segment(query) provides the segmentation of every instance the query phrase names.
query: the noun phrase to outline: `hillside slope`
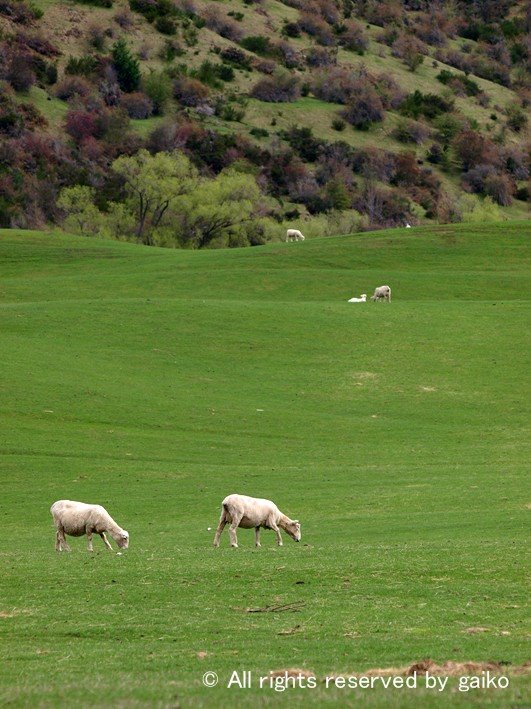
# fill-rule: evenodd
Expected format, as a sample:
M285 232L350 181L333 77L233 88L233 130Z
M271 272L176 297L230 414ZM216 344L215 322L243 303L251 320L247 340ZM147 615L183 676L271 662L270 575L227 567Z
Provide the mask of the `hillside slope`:
M310 234L348 232L353 228L423 222L520 218L527 215L529 165L527 52L525 3L505 0L502 7L489 1L479 8L466 3L442 3L434 9L421 2L347 2L340 8L328 0L311 2L178 0L157 2L98 0L104 7L53 0L39 0L31 7L8 0L0 14L4 63L0 71L0 136L7 166L1 184L0 225L21 227L60 221L64 214L55 203L64 186L85 185L98 191L97 206L106 216L114 202L124 202L123 186L110 169L112 159L147 146L151 152L183 150L208 177L230 168L254 176L269 199L268 212L278 220L305 227ZM115 53L118 40L126 42L120 60ZM112 218L105 228L114 236ZM339 212L345 219L329 219Z

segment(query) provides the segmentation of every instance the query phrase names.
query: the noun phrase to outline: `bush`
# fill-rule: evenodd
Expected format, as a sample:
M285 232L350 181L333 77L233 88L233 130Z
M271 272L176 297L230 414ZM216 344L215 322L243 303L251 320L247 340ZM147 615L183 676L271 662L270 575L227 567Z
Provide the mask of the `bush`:
M337 48L330 49L318 47L311 47L306 54L306 62L309 67L323 67L337 65Z
M26 92L36 83L36 75L32 68L32 59L29 55L23 54L14 54L11 58L8 64L5 77L15 91L19 91Z
M360 90L356 96L351 98L346 107L341 114L349 123L359 130L368 130L372 123L383 121L385 114L381 99L372 87L366 86Z
M123 95L120 104L125 110L128 116L133 119L147 119L153 112L153 103L150 98L140 91Z
M346 125L345 121L340 118L336 118L332 120L332 122L331 127L335 130L340 132L344 130L346 126Z
M207 27L221 36L234 42L240 42L243 36L243 31L238 23L226 16L221 9L213 5L209 5L201 15Z
M411 120L400 120L393 132L394 137L402 143L409 143L420 144L424 142L429 135L429 129L424 124Z
M164 16L160 16L155 21L155 27L160 33L171 36L176 34L177 30L177 26L175 21L170 17Z
M166 39L163 46L160 51L159 55L162 60L168 62L172 62L176 57L184 55L185 51L177 40L172 40Z
M175 79L173 86L173 92L174 96L179 103L186 107L195 107L205 102L209 94L208 88L198 80L182 76Z
M66 122L65 127L68 134L73 138L76 143L80 142L84 139L95 135L97 131L97 124L94 115L83 110L76 110L78 109L69 111L66 117Z
M257 138L265 138L269 136L269 132L265 129L254 127L249 131L251 135L252 135Z
M220 56L224 61L237 66L243 69L250 70L251 68L251 58L238 48L233 46L224 49L220 51Z
M369 41L362 27L358 24L354 22L349 22L346 26L346 30L340 35L339 44L345 49L354 52L362 56L368 48L369 44Z
M251 94L253 97L263 101L276 103L283 102L291 102L297 100L300 96L300 86L299 81L295 76L288 74L282 74L278 73L273 77L266 77L258 81L252 89Z
M65 77L57 86L55 93L57 97L62 100L67 101L76 96L83 97L87 97L92 92L93 88L91 84L81 77L74 76L67 78Z
M441 83L455 87L456 83L460 84L462 86L464 93L469 96L477 96L481 91L477 83L469 78L465 75L457 75L447 70L442 70L436 77Z
M442 114L450 112L453 108L453 101L448 100L434 94L422 94L418 89L416 91L408 95L400 107L400 112L404 115L417 119L422 115L429 119L433 119Z
M153 105L153 111L156 115L160 115L164 113L164 109L172 94L172 84L171 80L166 74L153 72L143 79L142 84L143 91L149 98Z
M74 0L81 4L85 4L94 6L99 7L108 8L112 8L113 4L112 0Z
M273 53L273 49L270 43L270 38L263 36L258 35L254 36L248 36L242 39L240 43L242 47L258 55L267 56Z
M88 77L95 73L98 67L98 61L93 57L89 55L85 55L77 58L70 57L65 68L65 75L75 75Z

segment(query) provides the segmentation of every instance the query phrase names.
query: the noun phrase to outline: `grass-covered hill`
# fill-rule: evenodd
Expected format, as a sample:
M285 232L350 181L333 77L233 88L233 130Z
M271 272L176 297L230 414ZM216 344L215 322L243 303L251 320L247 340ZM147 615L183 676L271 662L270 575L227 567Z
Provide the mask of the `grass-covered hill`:
M526 3L515 0L468 2L429 2L301 0L95 0L87 3L56 0L4 0L0 5L0 142L2 165L0 176L0 225L19 227L59 223L70 212L58 198L62 190L79 185L89 190L99 214L85 230L134 240L139 234L123 217L124 181L112 168L114 159L147 148L151 153L181 151L189 157L206 180L230 169L256 182L266 203L253 202L253 220L270 219L269 224L251 229L226 227L215 245L255 244L277 238L284 230L283 222L304 228L312 236L389 225L519 218L527 214L529 166L528 111L528 13ZM177 225L169 209L151 241L166 245L188 245L190 229Z
M387 231L238 250L167 250L52 233L7 230L0 233L0 325L2 333L1 461L0 702L17 706L205 706L308 705L441 707L454 706L525 706L529 682L517 669L528 659L523 558L529 502L525 484L528 478L529 222L498 225L456 225ZM325 689L324 675L403 666L428 657L441 664L447 660L494 662L494 674L510 677L508 689L459 692L452 676L445 692ZM272 532L263 532L261 550L254 550L252 531L239 530L240 549L210 548L222 498L232 491L267 497L302 522L303 543L275 547ZM56 554L49 505L60 497L101 503L131 534L130 550L119 556L97 545L90 556L83 540L71 539L72 554ZM287 667L315 672L320 682L314 690L259 690L257 677ZM386 282L393 288L393 303L348 304L347 299ZM232 670L251 670L256 681L251 690L225 689ZM207 670L219 673L220 686L206 689L200 680Z

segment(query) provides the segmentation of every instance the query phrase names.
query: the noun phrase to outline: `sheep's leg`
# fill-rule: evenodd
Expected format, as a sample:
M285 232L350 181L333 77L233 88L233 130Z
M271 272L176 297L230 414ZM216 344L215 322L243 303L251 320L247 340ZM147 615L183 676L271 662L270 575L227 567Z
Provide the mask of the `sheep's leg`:
M88 543L87 548L89 552L92 552L93 550L92 534L93 534L92 530L86 529L87 541Z
M260 527L258 526L256 527L255 528L255 546L257 547L261 547L260 538Z
M282 546L284 544L283 543L279 527L274 523L270 523L270 527L276 534L277 542L278 546Z
M56 532L55 551L61 551L61 547L59 535L59 531L57 529Z
M65 538L64 528L62 527L58 527L57 535L59 543L59 551L70 551L70 548Z
M227 523L227 519L224 510L221 515L220 519L215 535L213 545L214 543L214 547L219 547L220 540L220 536L224 528Z
M236 531L243 516L243 514L238 516L232 516L232 521L229 530L230 542L232 547L237 548L238 546L237 539L237 535Z
M111 551L113 551L112 547L106 536L104 532L101 532L100 535L106 547Z

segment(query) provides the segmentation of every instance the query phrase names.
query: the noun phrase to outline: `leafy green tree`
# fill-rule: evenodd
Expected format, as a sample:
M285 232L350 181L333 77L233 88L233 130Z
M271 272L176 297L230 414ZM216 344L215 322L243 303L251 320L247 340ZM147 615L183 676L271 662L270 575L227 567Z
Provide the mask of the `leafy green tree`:
M172 82L168 75L162 72L152 72L142 80L142 88L147 95L152 100L155 114L160 115L164 113L165 106L172 94Z
M115 172L122 177L128 197L128 206L135 219L135 233L138 240L147 245L153 245L152 233L155 228L162 226L164 218L168 217L170 207L177 197L191 191L197 183L197 172L183 153L158 153L152 157L147 150L143 149L131 157L121 156L113 162L112 167Z
M94 204L94 200L95 190L87 186L77 185L76 186L64 188L61 192L56 205L67 214L64 222L64 226L67 230L84 235L94 234L98 232L101 224L101 219L102 215Z
M229 171L222 173L212 180L204 180L194 191L179 199L175 206L181 241L197 248L202 248L219 239L237 241L236 237L243 232L248 233L249 226L259 213L261 195L257 184L251 176Z
M132 92L137 90L140 82L141 74L138 60L134 58L126 44L125 40L121 37L113 46L112 52L113 64L116 71L118 83L121 89L125 92Z

